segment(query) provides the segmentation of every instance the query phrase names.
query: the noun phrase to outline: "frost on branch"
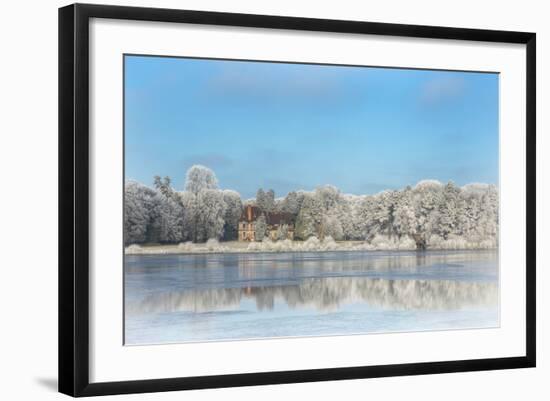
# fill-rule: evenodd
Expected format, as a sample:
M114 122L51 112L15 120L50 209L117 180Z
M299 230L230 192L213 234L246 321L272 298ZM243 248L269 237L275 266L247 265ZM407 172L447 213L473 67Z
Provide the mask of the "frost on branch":
M186 178L185 189L190 192L194 194L198 194L201 190L212 189L218 189L217 183L218 184L217 178L212 170L204 166L200 165L194 165L188 170L186 174Z

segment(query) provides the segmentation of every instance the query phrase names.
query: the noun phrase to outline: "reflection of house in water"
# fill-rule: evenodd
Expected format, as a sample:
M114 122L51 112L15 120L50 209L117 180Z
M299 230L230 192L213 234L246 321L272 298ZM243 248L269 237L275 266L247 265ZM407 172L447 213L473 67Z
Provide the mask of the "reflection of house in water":
M292 309L303 307L313 307L319 311L336 310L342 305L363 302L375 307L393 310L454 310L472 307L486 307L498 305L498 285L494 282L476 282L449 280L396 280L362 277L326 277L324 278L307 278L294 285L260 286L247 286L231 288L216 288L196 289L150 294L140 301L129 303L126 310L129 314L150 313L162 313L180 311L207 312L216 310L237 309L244 297L254 299L258 310L273 310L277 299L282 301Z
M258 206L247 205L244 209L238 224L238 237L239 241L249 241L262 240L257 238L256 237L256 226L262 215L264 216L266 225L266 236L273 240L280 239L281 234L291 241L294 237L294 226L291 214L280 212L263 212Z

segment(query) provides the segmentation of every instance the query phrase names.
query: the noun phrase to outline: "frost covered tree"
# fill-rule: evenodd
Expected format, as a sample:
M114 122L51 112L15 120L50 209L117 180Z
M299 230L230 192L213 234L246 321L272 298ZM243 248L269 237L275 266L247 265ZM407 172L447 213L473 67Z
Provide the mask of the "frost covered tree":
M458 233L458 222L460 210L459 196L460 192L459 188L455 186L453 182L449 182L444 187L438 209L437 231L439 235L445 239L447 239L449 235Z
M158 175L154 177L154 185L157 191L158 191L163 195L168 198L172 198L172 199L177 201L177 195L176 193L171 186L171 181L170 177L167 176L162 179Z
M464 228L464 235L472 241L481 241L496 238L498 234L498 192L495 186L483 184L471 184L462 188L462 202L464 211L460 219L460 223Z
M344 237L344 234L341 222L338 217L339 213L339 206L343 201L340 193L338 189L329 185L317 187L313 193L305 194L296 221L296 237L304 240L312 236L322 239L329 235L335 238L340 239Z
M284 240L288 238L289 230L289 226L286 224L281 224L277 230L277 239L280 240Z
M330 236L335 239L341 239L344 237L342 226L338 217L338 206L341 204L342 200L340 192L336 187L329 185L316 188L314 195L320 207L320 212L319 225L317 229L317 237L320 239Z
M344 235L349 239L354 240L364 240L369 238L370 213L373 208L373 196L362 196L348 195L346 196L348 207L348 221L345 227Z
M394 195L392 191L384 191L364 200L364 205L365 209L362 214L366 220L366 238L370 238L377 234L382 234L390 236L392 233L392 228L394 205Z
M282 200L280 209L283 213L287 213L291 215L295 219L299 212L301 206L298 195L295 191L293 191L288 193L286 197Z
M349 239L356 240L365 240L367 237L367 220L365 216L362 216L366 196L355 196L353 197L349 197L348 200L350 211L350 225L346 233L349 237Z
M275 193L273 189L269 189L269 190L265 192L265 199L264 210L269 213L273 212L275 209Z
M333 212L333 216L338 222L341 228L342 232L341 236L334 235L330 234L334 239L338 240L342 239L346 240L350 240L354 239L355 232L354 215L354 211L353 204L348 197L341 196L338 203Z
M413 201L413 194L410 187L399 193L398 192L397 201L394 208L394 217L392 222L394 231L397 235L399 237L406 235L410 236L416 234L417 224L414 204Z
M238 222L241 215L243 206L242 203L241 198L238 192L231 190L223 190L223 199L225 203L226 207L224 218L224 240L236 240L238 237Z
M147 241L147 234L151 221L152 211L154 208L154 200L156 193L154 190L134 181L130 181L125 184L124 207L124 240L126 244L139 243L143 243Z
M154 204L151 213L151 223L148 230L148 241L152 242L167 243L176 243L182 241L183 221L183 207L171 197L168 197L158 191L153 199Z
M482 196L481 203L481 208L482 210L480 220L481 232L486 237L492 237L496 238L498 235L498 217L499 211L498 200L499 198L497 188L493 185L489 185L486 193Z
M263 214L259 216L255 223L255 240L258 241L262 241L266 235L267 233L267 226L266 219L264 214Z
M188 191L178 193L179 201L182 206L182 241L196 241L197 213L197 199L196 195Z
M313 236L318 236L323 216L323 208L321 203L319 197L315 196L315 193L305 193L303 201L296 222L295 234L298 239L305 240Z
M196 195L202 190L213 189L218 189L218 182L216 177L213 171L205 166L199 165L194 165L187 170L186 177L185 190L190 192Z
M266 196L265 191L261 188L259 188L256 193L255 205L261 210L265 210Z
M322 226L324 231L320 234L319 238L323 239L327 237L331 237L335 240L342 240L344 236L344 233L341 222L337 215L332 214L328 214L323 217Z
M222 237L225 222L224 218L226 210L226 206L222 191L214 189L201 189L196 196L196 216L195 241L200 242L204 242L210 239L218 239Z
M275 211L275 192L271 189L265 191L261 188L259 188L256 195L256 205L264 212L269 213Z
M187 173L185 191L177 192L172 188L170 178L154 177L154 189L130 180L125 185L124 223L125 244L153 242L172 243L183 241L203 242L212 239L233 240L237 238L238 222L242 212L243 204L255 204L265 213L281 212L286 214L284 222L294 225L294 235L297 240L318 241L328 237L338 240L362 240L375 247L410 249L420 243L429 247L452 249L458 247L495 247L498 243L499 206L498 189L495 185L471 184L459 188L451 182L445 185L435 180L423 180L411 188L384 191L374 195L343 195L335 186L321 186L310 192L302 191L289 192L284 198L276 199L274 191L259 189L255 199L243 201L237 191L217 189L217 180L213 171L203 166L192 166ZM266 215L262 215L256 222L257 240L263 240L267 233ZM278 228L277 239L286 238L290 227L286 224Z
M335 187L331 185L327 185L323 186L317 187L315 191L315 195L320 203L322 208L326 212L331 210L335 208L339 204L340 198L340 191Z
M124 222L125 244L151 242L177 242L181 240L183 223L182 222L183 210L181 205L171 197L167 197L162 193L138 183L130 181L125 186Z
M437 222L437 209L439 206L443 189L443 185L439 181L431 180L425 180L419 182L413 189L413 202L415 210L416 222L416 232L418 233L425 239L429 238L432 234Z

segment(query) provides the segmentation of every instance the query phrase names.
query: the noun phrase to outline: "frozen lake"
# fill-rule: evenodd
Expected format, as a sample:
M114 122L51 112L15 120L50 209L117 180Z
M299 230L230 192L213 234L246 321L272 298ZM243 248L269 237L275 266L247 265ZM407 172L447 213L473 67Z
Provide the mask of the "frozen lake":
M423 252L348 252L169 255L126 255L125 260L125 343L129 345L298 336L344 335L385 332L482 328L499 326L498 258L497 251L427 251Z

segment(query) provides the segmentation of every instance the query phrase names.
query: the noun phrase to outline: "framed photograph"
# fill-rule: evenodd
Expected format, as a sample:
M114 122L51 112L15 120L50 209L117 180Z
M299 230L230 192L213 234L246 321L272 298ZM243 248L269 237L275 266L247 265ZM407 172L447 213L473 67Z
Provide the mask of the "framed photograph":
M59 9L59 391L74 396L84 396L534 367L535 359L535 33L192 11L77 4Z

